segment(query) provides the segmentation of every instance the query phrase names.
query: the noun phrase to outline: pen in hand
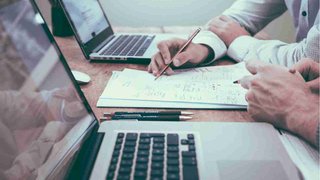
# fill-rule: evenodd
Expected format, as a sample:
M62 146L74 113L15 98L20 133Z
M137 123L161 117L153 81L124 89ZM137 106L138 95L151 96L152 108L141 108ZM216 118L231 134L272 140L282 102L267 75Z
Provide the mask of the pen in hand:
M169 64L166 65L156 77L155 80L157 80L171 65L176 56L182 52L192 41L196 35L200 32L201 28L198 28L190 37L187 41L179 50L174 56L171 60Z

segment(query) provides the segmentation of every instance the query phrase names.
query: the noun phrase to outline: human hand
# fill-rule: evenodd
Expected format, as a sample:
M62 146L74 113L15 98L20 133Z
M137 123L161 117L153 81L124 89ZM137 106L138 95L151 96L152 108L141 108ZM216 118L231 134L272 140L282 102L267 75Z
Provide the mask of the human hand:
M311 59L307 58L303 59L301 59L298 63L294 64L290 69L291 73L292 72L298 71L303 77L309 87L313 93L315 93L319 94L320 92L320 77L319 79L320 74L320 70L319 63L318 63Z
M152 58L150 63L148 67L148 72L152 73L154 76L158 75L163 68L168 64L169 64L171 60L174 56L179 50L187 41L188 40L180 39L173 39L169 40L166 40L159 43L158 46L159 52L155 54ZM176 56L173 60L173 66L177 67L186 66L194 66L201 63L202 62L207 58L210 52L209 48L204 45L192 43L190 43L185 50ZM169 67L166 71L166 75L170 75L174 73L171 67Z
M288 130L301 136L310 141L311 143L316 144L316 130L319 119L319 96L312 93L302 77L299 73L290 73L288 69L283 67L264 63L260 61L248 61L246 64L247 69L254 75L250 76L247 76L241 79L240 84L245 88L249 90L246 95L246 99L248 102L248 112L254 120L259 121L268 122L278 127Z
M237 38L241 36L248 35L250 36L250 33L238 23L232 19L226 16L222 15L217 17L216 17L211 20L208 25L209 26L208 29L214 33L225 43L228 48L232 42Z

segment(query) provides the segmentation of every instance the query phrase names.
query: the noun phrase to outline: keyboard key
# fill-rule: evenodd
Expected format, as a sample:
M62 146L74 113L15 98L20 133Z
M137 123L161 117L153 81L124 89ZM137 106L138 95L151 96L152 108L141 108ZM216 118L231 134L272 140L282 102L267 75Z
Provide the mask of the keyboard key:
M157 138L153 138L153 142L156 143L164 143L165 139L162 137L155 137Z
M167 154L167 158L171 158L175 159L179 158L179 153L177 152L168 152Z
M129 180L130 179L130 175L127 175L121 174L117 176L117 179L120 180Z
M138 134L136 133L127 133L126 140L129 141L136 141L138 136Z
M194 151L183 151L182 154L183 157L196 157L196 152Z
M130 147L134 146L132 147L136 146L136 142L134 141L126 141L125 143L125 147L132 146Z
M187 137L189 139L194 139L194 135L192 134L188 134Z
M196 142L192 139L190 139L188 143L190 144L188 145L194 145L195 143Z
M158 161L163 162L164 161L164 157L162 156L152 156L152 161L154 162L155 161L160 162Z
M131 167L133 163L132 164L132 160L122 160L121 162L121 166L130 166Z
M131 167L120 167L119 172L121 174L130 174L131 172Z
M163 133L151 133L150 135L153 137L165 137L165 134Z
M141 163L148 163L148 157L137 157L137 158L136 162Z
M115 173L113 172L108 172L107 178L105 179L109 180L113 179Z
M126 153L122 155L122 159L127 159L132 160L134 156L134 154L130 153Z
M180 171L179 166L167 166L167 172L170 172L175 173Z
M111 163L113 164L116 164L118 161L118 157L115 157L111 159Z
M124 153L134 153L135 149L134 147L125 147L123 150Z
M182 145L188 145L188 140L184 139L182 139L181 142Z
M179 151L179 147L177 146L168 146L167 149L168 152L178 152Z
M124 137L124 133L118 133L117 138L120 139L118 138L123 138Z
M163 169L163 163L161 162L154 162L151 164L151 168L154 169Z
M149 150L150 149L150 145L148 144L140 144L138 148L140 150Z
M146 179L147 175L147 172L145 171L135 171L134 175L135 179L140 179L138 180L142 179Z
M155 143L154 145L153 143L153 148L156 149L164 149L164 144L162 143Z
M116 144L122 144L123 140L123 138L119 138L116 140Z
M116 144L114 148L116 150L120 150L122 145L120 144Z
M152 154L155 155L163 155L164 154L164 150L160 149L153 149Z
M199 178L198 173L197 166L183 166L183 179L186 180L198 180Z
M168 159L167 162L168 165L179 165L179 160L177 159Z
M189 145L189 151L195 151L196 149L194 145Z
M153 169L151 171L151 176L154 177L162 177L163 175L163 170L159 170Z
M151 141L150 138L141 138L139 142L139 144L150 144Z
M197 165L197 161L195 157L184 157L182 160L183 165L186 165L184 166L189 165Z
M179 180L180 176L179 178L179 173L168 173L167 175L167 179L170 180Z
M137 163L135 167L136 170L147 170L148 169L148 165L144 163Z
M149 151L141 150L138 151L138 156L149 156Z
M117 167L116 164L111 164L109 167L109 172L112 171L114 171L116 168Z
M140 138L151 138L152 137L150 133L141 133L140 136Z
M114 157L118 157L120 153L120 151L118 150L116 150L114 151L112 156Z
M168 134L167 137L167 145L170 146L178 146L179 144L179 138L178 134Z

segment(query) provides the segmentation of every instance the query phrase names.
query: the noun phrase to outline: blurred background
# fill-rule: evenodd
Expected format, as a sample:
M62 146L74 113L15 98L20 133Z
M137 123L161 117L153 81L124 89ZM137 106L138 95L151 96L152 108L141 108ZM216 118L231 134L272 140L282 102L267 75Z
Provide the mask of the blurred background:
M101 3L112 26L146 27L147 26L186 26L203 25L212 18L220 14L234 2L234 0L156 0L100 0ZM294 33L292 21L288 13L287 12L269 25L263 30L269 34L272 39L279 39L286 42L294 42ZM51 20L50 13L50 5L48 0L37 0L44 15L47 22L50 24Z

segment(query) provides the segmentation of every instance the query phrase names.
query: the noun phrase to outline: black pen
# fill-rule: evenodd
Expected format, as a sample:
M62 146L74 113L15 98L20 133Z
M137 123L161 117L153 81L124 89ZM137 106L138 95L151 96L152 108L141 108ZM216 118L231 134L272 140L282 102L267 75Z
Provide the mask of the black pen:
M147 121L183 121L192 119L192 117L188 116L183 116L176 115L172 116L135 116L137 117L131 116L114 116L110 119L113 120L130 120Z
M104 113L104 116L121 115L128 115L137 114L143 116L150 115L154 116L155 115L193 115L193 113L192 112L184 111L148 111L144 112L120 112L108 113Z

